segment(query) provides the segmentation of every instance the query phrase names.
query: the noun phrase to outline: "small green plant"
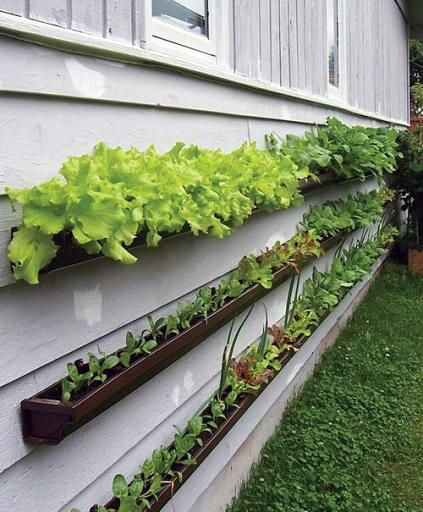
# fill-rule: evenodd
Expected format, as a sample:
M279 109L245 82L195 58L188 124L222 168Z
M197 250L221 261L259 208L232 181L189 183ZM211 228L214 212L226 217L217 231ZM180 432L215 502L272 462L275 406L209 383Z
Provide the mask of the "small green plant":
M66 402L71 400L72 393L78 392L81 389L89 385L91 378L89 371L80 374L78 368L75 363L68 363L67 366L68 376L62 380L62 401Z
M156 339L145 339L141 334L141 338L137 338L129 331L126 336L126 348L119 353L119 359L121 364L125 367L129 367L132 357L140 354L148 355L158 346Z
M188 329L191 325L193 318L199 314L199 303L193 302L194 303L188 302L179 302L177 308L177 318L180 325L182 329Z
M143 337L145 333L150 334L151 334L151 336L155 341L164 335L163 329L165 328L166 324L166 319L162 317L156 320L155 321L151 315L147 315L147 320L149 327L149 329L145 329L141 334Z
M198 290L197 292L195 301L197 314L201 315L207 322L208 317L210 313L212 313L217 310L219 306L212 292L211 288L205 287Z
M177 316L171 315L169 315L166 319L166 326L164 335L164 339L166 340L172 335L178 335L180 331L180 322Z
M99 351L99 357L95 354L89 352L88 371L80 373L78 366L74 363L67 363L68 376L62 380L62 400L65 402L71 400L72 394L96 382L104 383L107 378L106 371L112 369L120 362L118 357L114 355L107 356L105 352Z
M115 367L119 362L119 358L114 355L109 356L104 352L99 352L99 357L93 353L89 353L89 358L88 362L89 370L91 378L91 382L100 382L102 383L106 380L107 376L105 372Z

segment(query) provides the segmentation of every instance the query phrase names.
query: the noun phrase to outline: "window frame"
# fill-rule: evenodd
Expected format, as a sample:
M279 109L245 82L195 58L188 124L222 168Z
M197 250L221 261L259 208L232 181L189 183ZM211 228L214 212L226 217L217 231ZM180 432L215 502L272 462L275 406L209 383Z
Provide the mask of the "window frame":
M333 2L335 0L327 0L327 39L326 43L327 53L326 59L327 65L327 93L329 98L345 102L347 98L347 76L346 61L347 57L346 48L346 9L345 0L337 0L338 6L337 10L338 20L338 46L337 57L338 85L333 85L330 81L330 71L329 67L330 45L329 32L328 28L330 23L333 23L333 19L329 19L330 15L329 2Z
M217 11L216 0L208 0L207 6L208 14L208 36L198 34L194 33L162 20L152 15L152 4L153 0L145 0L150 3L149 7L151 28L151 41L152 49L165 50L169 47L169 43L177 46L183 49L194 51L190 57L195 57L195 54L203 54L203 58L209 56L215 60L217 53L216 30L216 25Z

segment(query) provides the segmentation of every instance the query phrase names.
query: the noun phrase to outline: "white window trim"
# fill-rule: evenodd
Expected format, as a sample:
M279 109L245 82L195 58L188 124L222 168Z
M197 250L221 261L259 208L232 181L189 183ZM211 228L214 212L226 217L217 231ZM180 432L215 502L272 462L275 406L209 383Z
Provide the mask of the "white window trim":
M229 65L228 30L229 32L228 0L209 0L209 37L195 34L166 22L152 16L152 0L141 0L143 5L141 10L144 14L142 41L142 48L164 55L174 55L178 58L190 62L209 66L215 68L228 69Z
M216 14L215 9L210 8L208 21L209 25L209 35L207 36L193 33L178 27L154 17L152 17L152 33L153 37L159 38L164 40L214 56L216 56L215 24Z
M346 64L347 58L346 31L346 9L345 0L338 0L338 33L339 40L338 57L338 72L339 76L338 81L338 86L331 85L329 78L329 65L327 71L327 89L328 97L343 103L346 103L347 99L347 68ZM329 31L327 31L327 64L329 61ZM327 24L333 21L329 19L329 9L327 9L328 15ZM326 0L329 2L334 0Z

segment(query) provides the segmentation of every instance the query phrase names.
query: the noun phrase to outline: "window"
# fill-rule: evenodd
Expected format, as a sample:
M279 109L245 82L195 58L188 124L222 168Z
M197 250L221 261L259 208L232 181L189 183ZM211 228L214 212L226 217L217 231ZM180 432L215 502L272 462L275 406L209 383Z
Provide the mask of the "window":
M182 0L178 1L170 0L153 0L152 11L152 15L181 28L198 34L208 36L208 22L207 1L201 0Z
M339 87L339 9L338 0L328 0L328 59L329 83L335 87Z
M152 0L152 34L154 38L168 42L175 43L180 46L190 48L213 56L216 55L216 49L214 25L215 21L215 14L214 9L209 10L209 3L214 5L215 2L206 0Z
M346 31L345 14L345 10L346 0L327 0L327 38L328 96L340 101L346 101L347 94L346 69L346 52L345 35Z

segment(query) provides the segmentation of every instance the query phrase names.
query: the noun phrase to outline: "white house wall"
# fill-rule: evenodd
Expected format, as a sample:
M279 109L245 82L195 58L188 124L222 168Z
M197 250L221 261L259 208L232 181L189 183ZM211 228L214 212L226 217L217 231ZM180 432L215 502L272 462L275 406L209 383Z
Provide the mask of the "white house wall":
M332 114L351 124L379 126L394 118L401 126L407 123L407 90L406 25L393 0L373 0L378 10L365 20L365 1L348 0L351 49L348 53L348 102L342 103L327 99L325 43L325 3L321 0L247 0L231 2L229 12L236 14L233 30L228 32L230 73L219 77L133 62L103 59L95 55L85 55L68 45L68 51L23 41L19 26L10 38L11 25L20 21L44 29L74 34L130 51L141 44L141 1L0 1L0 38L0 340L2 355L0 361L0 510L43 512L68 512L72 504L86 511L93 502L106 500L114 472L123 472L130 476L152 449L171 440L173 424L183 425L216 386L216 378L227 326L156 377L55 447L36 447L23 443L20 426L19 402L63 376L66 363L96 349L97 344L109 352L122 344L126 330L145 327L145 314L174 311L178 299L191 296L197 288L217 280L234 268L241 256L264 248L275 240L288 240L307 207L357 191L376 188L376 182L335 186L307 196L304 206L266 215L256 215L230 237L221 240L187 235L165 241L156 249L136 251L141 260L131 267L100 259L42 276L39 287L13 281L7 258L10 230L20 222L20 211L12 212L4 188L30 186L56 175L65 158L87 152L98 142L143 148L153 143L163 152L179 140L228 151L247 139L263 146L266 132L300 133ZM257 304L238 349L255 338L262 328L263 314ZM287 289L286 285L264 298L273 320L279 319ZM9 37L1 28L7 17ZM329 266L330 254L318 264Z

